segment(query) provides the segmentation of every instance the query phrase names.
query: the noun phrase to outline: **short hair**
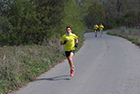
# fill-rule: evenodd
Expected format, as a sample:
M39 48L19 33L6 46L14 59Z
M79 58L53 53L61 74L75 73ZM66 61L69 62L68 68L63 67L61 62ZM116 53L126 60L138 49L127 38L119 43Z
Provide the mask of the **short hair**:
M69 28L72 30L70 26L67 26L66 29L66 31L68 27Z

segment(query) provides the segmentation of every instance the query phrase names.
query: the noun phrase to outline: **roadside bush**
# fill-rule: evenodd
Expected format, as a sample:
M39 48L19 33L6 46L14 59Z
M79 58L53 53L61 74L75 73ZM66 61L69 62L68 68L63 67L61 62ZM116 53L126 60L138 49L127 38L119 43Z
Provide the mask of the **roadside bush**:
M35 0L37 1L27 0L13 0L13 2L6 2L9 4L2 13L3 17L2 23L2 27L5 28L0 35L1 38L0 43L4 45L7 44L11 45L30 44L37 44L41 42L43 42L44 39L50 39L51 37L54 33L54 27L60 23L61 16L60 15L63 9L63 7L58 8L59 4L58 6L58 3L55 3L55 0L50 1L46 0L45 1L41 1ZM56 10L57 7L58 9ZM58 33L60 32L55 32ZM56 7L53 7L54 6Z

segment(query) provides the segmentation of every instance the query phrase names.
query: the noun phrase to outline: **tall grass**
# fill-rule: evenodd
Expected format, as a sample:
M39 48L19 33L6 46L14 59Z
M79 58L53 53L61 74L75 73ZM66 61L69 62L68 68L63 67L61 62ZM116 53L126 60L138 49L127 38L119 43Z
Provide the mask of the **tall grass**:
M30 45L24 46L26 45L14 46L8 46L0 47L0 52L1 50L0 57L0 93L9 92L9 90L14 90L30 81L34 80L35 77L46 71L62 60L63 57L64 59L63 47L59 45L59 39L56 39L55 36L50 40L43 43L45 44L41 45Z
M41 45L29 45L11 46L6 46L0 47L0 86L0 94L8 94L8 92L10 92L14 90L16 90L24 85L29 82L34 80L36 77L45 72L60 62L65 58L64 48L65 47L60 45L60 39L56 38L56 36L53 36L50 40L46 41L44 39L44 43ZM82 45L83 44L82 42L84 38L81 35L80 37L78 50Z

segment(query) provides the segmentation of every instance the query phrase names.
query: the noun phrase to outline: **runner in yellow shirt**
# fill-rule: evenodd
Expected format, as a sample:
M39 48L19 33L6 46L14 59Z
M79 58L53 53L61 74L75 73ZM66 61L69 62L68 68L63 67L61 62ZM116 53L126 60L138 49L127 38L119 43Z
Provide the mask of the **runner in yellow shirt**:
M70 70L71 68L70 72L70 76L74 76L74 67L72 59L74 55L75 51L75 47L79 46L78 45L78 36L77 36L74 34L73 34L71 29L68 25L68 27L66 27L66 34L64 34L60 40L60 44L63 45L65 45L65 53L70 66Z
M102 35L104 27L101 22L99 27L100 31L100 37L104 36L103 35L103 33Z
M94 26L95 33L95 37L97 37L97 31L99 27L96 23Z

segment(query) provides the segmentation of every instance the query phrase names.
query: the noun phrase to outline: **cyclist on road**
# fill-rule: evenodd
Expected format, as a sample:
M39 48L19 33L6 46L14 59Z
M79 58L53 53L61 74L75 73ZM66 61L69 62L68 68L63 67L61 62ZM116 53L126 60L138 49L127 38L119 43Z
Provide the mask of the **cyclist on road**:
M71 68L70 72L70 76L74 76L74 67L72 58L73 58L75 51L75 47L79 46L78 45L78 36L76 36L76 35L72 33L72 29L68 26L67 28L66 26L66 34L64 34L60 40L60 44L63 45L65 45L65 53L70 66L70 70Z

